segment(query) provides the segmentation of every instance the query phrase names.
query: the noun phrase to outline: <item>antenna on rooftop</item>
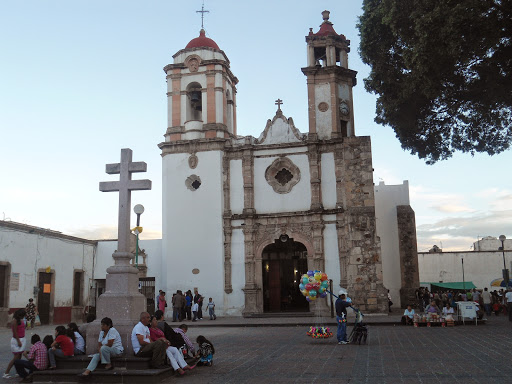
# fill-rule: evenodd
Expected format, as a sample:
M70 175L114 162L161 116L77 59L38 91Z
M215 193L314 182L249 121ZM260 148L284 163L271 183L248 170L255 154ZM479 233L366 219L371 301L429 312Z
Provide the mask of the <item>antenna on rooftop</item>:
M204 15L205 13L209 13L209 11L204 9L204 0L203 0L202 5L202 7L200 11L196 11L196 13L201 13L201 29L204 29Z

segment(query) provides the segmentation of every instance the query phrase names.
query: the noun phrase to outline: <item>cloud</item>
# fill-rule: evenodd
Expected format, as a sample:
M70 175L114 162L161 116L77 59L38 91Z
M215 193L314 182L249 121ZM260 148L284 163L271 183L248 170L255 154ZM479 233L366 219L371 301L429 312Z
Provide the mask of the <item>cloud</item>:
M115 226L99 226L88 229L82 229L70 230L67 234L78 237L87 239L96 240L118 239L118 228ZM140 235L140 239L144 240L161 239L162 235L161 231L151 230L144 230L142 234Z
M431 206L429 207L440 212L450 213L465 212L473 212L475 211L467 206L461 205L444 204L446 205L437 205Z
M512 236L512 210L492 210L485 213L477 212L471 215L455 216L441 219L431 224L417 225L418 250L423 251L427 250L435 244L441 247L440 242L443 242L445 251L468 250L472 243L485 236L497 236L504 234L508 236Z

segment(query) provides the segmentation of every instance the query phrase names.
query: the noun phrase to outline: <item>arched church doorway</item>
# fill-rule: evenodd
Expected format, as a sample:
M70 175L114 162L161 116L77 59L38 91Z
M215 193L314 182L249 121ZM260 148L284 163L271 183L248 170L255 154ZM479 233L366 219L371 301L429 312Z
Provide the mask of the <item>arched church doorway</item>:
M264 248L262 253L263 293L264 312L283 312L288 311L292 312L305 311L309 311L309 305L299 290L298 287L300 277L308 271L307 260L307 250L304 244L295 241L286 235L283 235L272 244L268 245Z

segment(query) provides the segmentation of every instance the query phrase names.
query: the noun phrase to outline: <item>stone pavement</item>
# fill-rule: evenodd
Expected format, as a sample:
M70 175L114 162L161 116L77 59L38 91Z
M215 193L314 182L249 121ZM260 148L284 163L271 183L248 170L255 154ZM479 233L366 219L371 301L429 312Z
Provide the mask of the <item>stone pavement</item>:
M306 336L307 326L247 326L247 320L262 325L266 319L241 319L231 326L211 326L222 322L220 318L216 321L203 320L196 323L190 323L189 335L193 340L201 333L215 344L214 367L198 367L183 377L174 377L164 382L203 383L351 383L510 383L512 379L512 324L504 316L490 318L486 325L469 325L450 328L420 328L396 326L369 325L368 345L338 345L335 339L315 340ZM0 329L0 361L3 371L10 358L9 345L10 334L8 329ZM52 333L54 326L36 327L36 332L41 335ZM11 379L0 381L4 383L18 381ZM308 322L306 317L299 322Z

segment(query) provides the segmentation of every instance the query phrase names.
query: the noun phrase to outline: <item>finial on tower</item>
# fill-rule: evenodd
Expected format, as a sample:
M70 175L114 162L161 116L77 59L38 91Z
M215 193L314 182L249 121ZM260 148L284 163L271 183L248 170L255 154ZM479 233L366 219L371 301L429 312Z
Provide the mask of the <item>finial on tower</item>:
M326 10L325 9L322 13L323 18L324 22L327 22L329 19L330 11Z
M204 9L204 0L203 0L202 7L203 8L199 11L196 11L196 13L201 13L201 29L204 30L204 15L205 13L209 13L209 11Z

